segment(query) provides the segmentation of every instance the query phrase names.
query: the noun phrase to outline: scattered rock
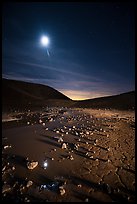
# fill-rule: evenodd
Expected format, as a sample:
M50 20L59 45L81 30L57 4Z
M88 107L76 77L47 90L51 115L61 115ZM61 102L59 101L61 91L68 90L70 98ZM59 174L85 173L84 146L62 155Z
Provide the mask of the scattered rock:
M67 147L66 143L63 143L62 145L62 149L67 149Z
M15 169L14 165L12 168L13 172Z
M2 170L3 171L5 171L6 167L5 165Z
M42 123L42 120L40 118L39 123Z
M32 161L34 162L27 162L27 168L31 170L37 167L38 163L39 162Z
M86 133L88 136L90 134L87 130Z
M26 186L28 189L31 185L32 187L33 182L32 181L28 181Z
M85 202L89 202L89 199L87 198L86 197Z
M66 192L64 188L62 187L64 186L60 186L59 188L60 194L61 196L65 194Z
M48 121L51 122L53 121L53 118L52 118Z
M5 193L10 191L11 190L11 186L7 184L4 184L2 189L2 193Z
M73 156L71 154L69 157L70 160L74 160Z
M11 145L6 145L5 144L4 149L11 148Z
M61 136L58 140L58 143L63 142L63 138Z
M74 149L77 150L78 150L78 145L76 144L74 144Z
M107 160L109 164L111 161L110 159Z

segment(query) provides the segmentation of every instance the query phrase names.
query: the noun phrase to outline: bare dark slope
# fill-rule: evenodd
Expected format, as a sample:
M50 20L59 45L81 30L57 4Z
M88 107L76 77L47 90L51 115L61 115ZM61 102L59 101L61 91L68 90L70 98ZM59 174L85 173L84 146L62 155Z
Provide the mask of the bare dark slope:
M76 107L94 108L108 108L119 109L123 110L132 109L132 111L135 107L135 91L130 91L132 92L123 93L118 95L103 97L92 99L85 100L81 101L77 101L75 104Z
M24 109L28 110L28 108L33 109L38 108L38 109L42 107L43 106L63 106L70 107L91 108L108 108L119 109L124 110L131 109L133 110L135 106L135 91L133 91L113 96L102 97L100 98L91 99L80 101L74 101L70 99L66 96L54 89L48 86L44 85L36 84L25 82L12 80L2 79L2 102L3 110L16 109Z
M58 91L48 86L44 85L36 84L27 82L19 81L12 80L2 79L2 102L3 108L15 108L13 107L19 108L23 108L23 110L25 106L26 108L31 107L38 107L46 105L50 102L48 102L49 100L51 102L55 100L60 101L70 101L72 100Z

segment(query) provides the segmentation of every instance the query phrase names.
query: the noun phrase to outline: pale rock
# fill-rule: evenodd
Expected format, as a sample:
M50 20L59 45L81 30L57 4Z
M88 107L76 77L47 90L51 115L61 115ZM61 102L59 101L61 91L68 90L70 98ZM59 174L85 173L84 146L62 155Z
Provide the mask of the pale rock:
M26 187L28 188L34 183L32 181L28 181Z
M35 161L31 162L27 162L27 168L31 170L37 167L38 163L39 162L33 162Z
M62 149L67 149L67 147L66 143L63 143L62 145Z

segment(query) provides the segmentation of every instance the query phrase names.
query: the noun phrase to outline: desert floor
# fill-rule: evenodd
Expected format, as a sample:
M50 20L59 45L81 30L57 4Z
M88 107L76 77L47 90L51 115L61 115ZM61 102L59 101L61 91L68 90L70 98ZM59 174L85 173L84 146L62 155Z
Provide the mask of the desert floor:
M8 114L3 114L2 133L2 201L31 202L35 201L66 202L84 202L100 201L104 202L121 201L135 201L135 115L133 111L82 109L52 108L47 108L40 111L32 112L30 111L22 113L16 112ZM32 170L28 169L28 163L33 161L39 164ZM61 148L66 146L66 148Z

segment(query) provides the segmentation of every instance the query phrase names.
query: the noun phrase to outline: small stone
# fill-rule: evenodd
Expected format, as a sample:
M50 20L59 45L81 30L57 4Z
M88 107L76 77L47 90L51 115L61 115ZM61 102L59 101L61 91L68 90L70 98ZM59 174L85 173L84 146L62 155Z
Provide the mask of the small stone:
M115 172L119 171L118 170L118 168L116 166Z
M64 186L60 186L59 188L60 194L61 196L65 194L66 192L64 188L62 187Z
M108 159L109 160L107 160L109 164L110 162L112 161Z
M61 136L58 140L59 144L61 142L63 142L63 138Z
M89 199L87 198L86 197L85 202L89 202Z
M52 162L54 159L55 158L51 158Z
M120 192L120 189L118 187L117 192Z
M128 202L130 200L130 196L128 196L127 200L128 198Z
M63 143L62 145L62 149L67 149L67 147L66 143Z
M70 160L74 160L73 156L71 154L69 158Z
M39 123L42 123L42 120L40 118Z
M12 170L15 170L15 167L13 165Z
M3 172L6 168L6 167L5 165L2 170Z
M86 133L88 136L90 134L87 130Z
M67 183L67 181L64 181L64 185L68 184Z
M80 184L76 185L80 188L83 186Z
M28 188L34 183L32 181L28 181L26 187Z
M52 118L48 121L51 122L53 121L53 118Z
M27 168L31 170L37 167L38 163L39 162L33 162L35 161L31 162L27 162Z
M10 191L11 189L10 185L4 184L2 189L2 193L5 193Z
M6 145L5 144L4 149L11 148L11 145Z
M74 149L77 150L78 150L78 147L79 145L74 144Z

